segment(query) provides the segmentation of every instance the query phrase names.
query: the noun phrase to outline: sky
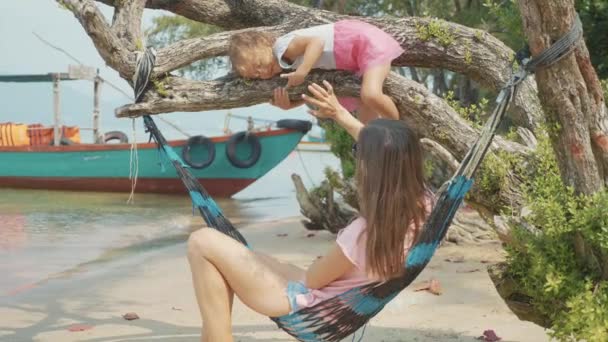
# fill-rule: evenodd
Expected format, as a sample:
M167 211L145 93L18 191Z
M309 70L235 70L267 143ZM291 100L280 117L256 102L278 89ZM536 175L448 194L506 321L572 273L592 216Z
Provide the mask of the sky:
M67 56L47 46L32 33L37 33L45 39L66 50L87 65L98 67L102 77L119 86L128 93L132 92L129 85L111 68L107 67L82 27L72 13L62 8L53 0L30 0L8 1L0 1L0 70L4 73L45 73L57 71L67 71L67 65L73 62ZM150 25L152 17L161 13L147 10L144 19L144 27ZM123 97L119 93L109 88L103 93L108 99ZM112 9L104 5L98 5L109 21L112 15Z
M31 74L67 71L68 65L74 63L70 58L46 45L35 36L33 31L45 39L69 52L84 64L98 68L102 77L130 94L132 90L128 83L119 77L117 72L107 66L96 50L91 40L72 13L62 8L53 0L0 0L0 74ZM13 83L0 83L0 122L8 121L30 123L38 122L49 125L52 121L52 88L50 83L17 84ZM91 82L73 81L61 83L62 119L65 125L90 126L93 94ZM162 114L162 117L176 124L191 134L220 135L227 109L203 113L182 113ZM114 108L130 102L124 95L105 85L102 89L102 130L107 131L117 129L130 132L132 128L130 119L119 119L114 117ZM289 111L284 111L266 104L230 110L235 114L274 120L285 118L305 119L314 121L302 107ZM143 24L144 29L150 25L155 16L169 14L163 11L145 10ZM165 131L168 138L184 138L177 131L159 121L159 126ZM102 4L97 4L110 22L114 9ZM245 121L233 120L231 124L231 130L243 129L246 125ZM144 138L141 122L138 125L137 137Z

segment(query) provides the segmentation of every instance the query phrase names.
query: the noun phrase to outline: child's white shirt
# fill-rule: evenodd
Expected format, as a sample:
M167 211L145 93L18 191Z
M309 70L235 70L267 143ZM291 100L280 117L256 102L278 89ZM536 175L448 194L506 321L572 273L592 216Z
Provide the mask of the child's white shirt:
M334 55L334 23L331 24L327 24L315 26L290 32L289 33L278 38L273 47L274 54L278 61L280 66L284 69L296 69L303 63L303 56L298 56L292 64L288 64L283 58L284 53L292 40L297 36L316 37L323 39L324 45L322 53L317 62L313 65L313 69L316 68L332 70L336 70L336 63Z

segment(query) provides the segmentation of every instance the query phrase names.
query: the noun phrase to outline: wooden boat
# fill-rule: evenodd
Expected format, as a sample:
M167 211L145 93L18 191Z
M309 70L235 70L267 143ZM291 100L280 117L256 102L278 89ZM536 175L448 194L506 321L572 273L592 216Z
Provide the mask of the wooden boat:
M130 192L132 184L130 177L131 144L127 143L77 144L56 146L40 145L0 147L0 187L66 190ZM306 132L295 129L278 128L255 132L250 132L248 138L237 142L238 136L244 136L243 132L228 136L219 136L208 139L210 144L194 144L190 150L194 164L209 164L202 169L192 168L194 174L212 196L229 197L245 188L274 168L295 149ZM185 189L172 166L161 158L155 143L137 143L138 174L135 192L166 193L185 193ZM189 140L174 140L169 143L179 155L183 154ZM229 156L236 157L238 166L234 165ZM209 153L208 146L212 146L214 152ZM253 141L259 141L259 147L251 147L256 145ZM215 154L211 161L210 154ZM232 156L228 150L232 150Z
M67 73L53 73L37 75L0 75L0 82L52 82L54 97L54 127L45 128L38 125L24 125L8 124L0 125L0 187L65 190L130 192L135 171L132 167L131 151L136 149L137 163L136 192L165 193L185 193L185 189L172 166L161 159L155 143L128 144L126 134L119 132L110 132L102 134L99 128L99 90L103 79L91 68L71 65ZM245 188L274 168L297 147L301 139L311 128L311 122L299 120L281 120L261 128L250 127L245 131L213 137L194 136L186 140L174 140L169 142L192 168L193 173L212 196L229 197ZM79 144L80 135L78 127L66 127L60 124L59 81L84 80L94 81L93 136L94 143ZM119 139L120 143L106 143L115 138Z

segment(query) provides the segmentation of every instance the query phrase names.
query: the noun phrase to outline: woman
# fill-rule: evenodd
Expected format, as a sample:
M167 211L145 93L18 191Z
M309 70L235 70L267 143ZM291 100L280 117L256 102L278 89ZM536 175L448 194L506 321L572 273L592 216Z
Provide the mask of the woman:
M356 155L356 179L361 215L339 233L336 240L325 256L318 259L306 270L279 261L269 256L251 250L229 237L213 229L204 228L192 233L188 243L188 257L191 268L195 292L204 325L202 342L233 341L231 330L231 312L234 295L256 312L271 317L278 317L318 303L356 287L402 275L405 257L430 211L431 196L423 180L423 159L417 136L409 125L403 121L383 119L374 120L365 126L340 105L330 84L324 81L325 88L313 83L308 89L314 97L303 96L303 100L318 109L309 112L317 117L332 119L346 129L357 141L353 151Z

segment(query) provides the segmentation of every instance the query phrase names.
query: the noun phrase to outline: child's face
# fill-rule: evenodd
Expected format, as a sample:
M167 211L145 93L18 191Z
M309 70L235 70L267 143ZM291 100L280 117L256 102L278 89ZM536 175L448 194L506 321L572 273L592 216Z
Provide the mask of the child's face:
M254 79L268 79L272 78L278 74L282 71L277 61L273 59L271 63L267 64L261 63L258 61L251 61L243 66L240 72L241 76L245 78Z

